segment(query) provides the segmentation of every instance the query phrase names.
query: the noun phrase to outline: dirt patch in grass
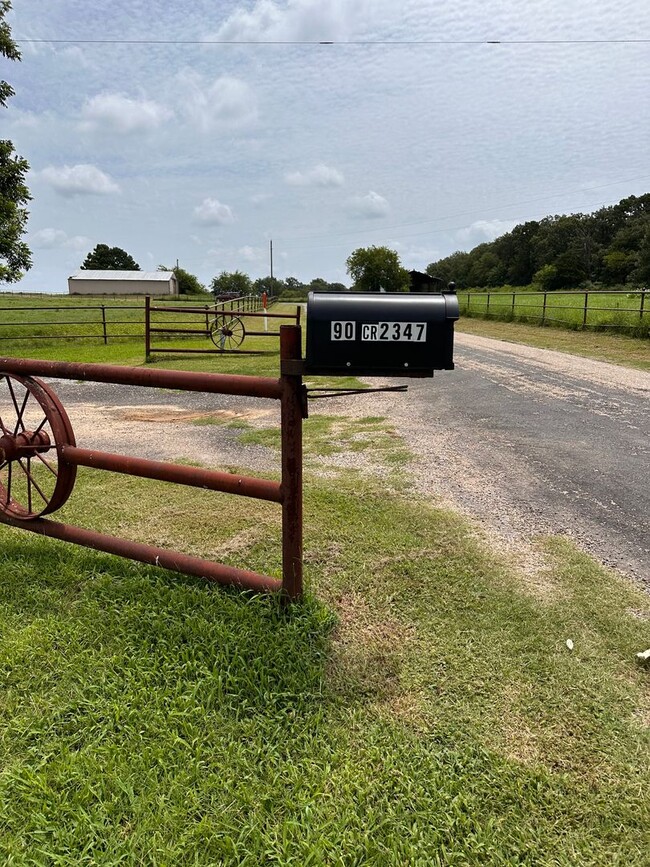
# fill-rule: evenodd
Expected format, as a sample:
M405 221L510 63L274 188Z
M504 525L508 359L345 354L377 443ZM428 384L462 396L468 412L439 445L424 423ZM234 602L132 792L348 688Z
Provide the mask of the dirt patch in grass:
M113 412L120 420L159 423L178 423L183 422L208 423L226 423L236 420L250 421L271 416L271 410L259 409L220 410L205 412L186 410L179 407L158 405L143 407L114 407Z
M650 612L646 610L634 608L628 608L626 613L627 613L632 617L639 620L646 621L650 620Z
M375 700L383 703L396 700L402 693L400 685L401 657L405 647L415 638L415 627L404 624L390 617L378 618L377 614L360 594L350 591L337 596L332 601L338 617L338 624L333 634L333 651L327 672L335 691L355 694L358 698Z

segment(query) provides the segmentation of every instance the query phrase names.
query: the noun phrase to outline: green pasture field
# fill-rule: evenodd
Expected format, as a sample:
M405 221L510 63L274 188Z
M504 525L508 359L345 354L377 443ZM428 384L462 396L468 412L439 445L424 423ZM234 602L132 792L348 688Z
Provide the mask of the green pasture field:
M491 319L532 322L558 327L576 329L584 328L585 293L544 292L514 290L514 302L513 291L505 288L487 292L458 293L462 316L485 316ZM588 292L586 327L592 329L617 331L640 337L648 337L650 333L650 300L646 297L641 317L641 294ZM546 295L546 307L544 311L544 299Z
M142 297L101 299L76 296L12 296L8 293L0 297L0 355L56 360L141 365L145 360L144 323L144 305ZM164 352L151 354L150 361L162 367L216 372L278 374L279 327L292 321L268 318L269 337L245 337L241 348L263 353L259 356L210 354L202 355ZM152 312L152 327L204 328L206 322L205 305L211 303L207 299L199 304L176 299L159 300L152 301L152 306L197 306L197 314L181 314ZM165 333L152 335L152 345L167 349L206 349L212 352L217 348L207 337L198 335L182 336ZM240 314L247 331L265 331L262 318ZM296 304L277 304L269 312L295 314ZM103 303L106 308L108 343L104 344L100 308ZM208 315L208 323L212 322L215 314L212 310ZM121 333L128 334L126 338L114 337ZM60 338L74 332L76 337ZM17 308L31 306L27 312ZM47 310L34 310L45 305Z
M104 344L104 322L108 344L144 341L144 300L142 296L119 296L21 295L3 292L0 296L0 353L33 345L60 345L68 343ZM197 307L197 315L152 312L152 326L163 326L195 328L205 326L205 307L214 308L214 300L209 296L202 298L165 298L152 299L152 307ZM168 342L174 335L157 335L156 340Z
M21 295L14 293L1 293L0 298L0 350L17 347L27 343L40 345L57 344L67 335L73 335L66 339L103 341L102 308L104 307L109 341L116 341L116 334L127 334L131 340L138 338L143 339L144 329L144 301L142 296L119 296ZM157 299L152 303L171 306L170 299Z
M635 653L648 647L649 598L560 538L537 539L538 569L526 569L490 548L468 521L415 493L407 443L379 416L351 418L315 414L305 422L305 601L283 612L274 598L238 592L0 525L0 861L8 865L246 865L341 865L513 865L647 865L650 842L650 672L635 663ZM55 519L281 576L280 511L276 504L82 469L74 493ZM269 448L269 465L277 465L277 433L244 423L224 426L227 437ZM266 373L278 356L228 359L249 373ZM215 365L214 358L178 358L173 366ZM353 453L357 469L336 459ZM178 460L193 461L180 447Z

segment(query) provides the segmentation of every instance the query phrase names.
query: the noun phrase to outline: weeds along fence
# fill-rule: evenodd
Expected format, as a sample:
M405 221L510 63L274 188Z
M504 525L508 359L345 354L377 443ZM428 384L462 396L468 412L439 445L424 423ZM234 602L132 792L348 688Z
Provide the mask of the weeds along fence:
M145 298L133 297L126 300L122 297L104 298L98 304L96 298L76 296L64 296L51 304L42 304L43 296L39 296L37 303L29 303L29 298L23 295L16 304L7 304L6 298L0 300L0 345L30 343L35 340L52 341L81 340L106 344L110 342L143 340L145 333ZM246 313L261 310L261 299L253 294L211 303L182 299L184 307L195 307L198 315L203 320L224 312ZM178 306L179 298L155 298L156 305L160 308ZM167 324L172 324L167 316Z
M648 290L620 291L587 291L521 292L500 290L492 292L458 292L461 315L510 321L530 322L575 330L602 329L638 337L650 337L650 302Z

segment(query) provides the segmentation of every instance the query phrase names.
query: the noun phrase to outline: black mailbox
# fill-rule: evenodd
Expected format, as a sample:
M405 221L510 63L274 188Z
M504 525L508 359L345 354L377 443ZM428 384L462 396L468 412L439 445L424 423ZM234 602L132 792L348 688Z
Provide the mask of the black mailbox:
M305 373L319 375L355 375L415 377L433 376L433 370L453 370L453 323L460 316L457 296L448 294L368 293L340 292L309 292L307 307L307 339Z

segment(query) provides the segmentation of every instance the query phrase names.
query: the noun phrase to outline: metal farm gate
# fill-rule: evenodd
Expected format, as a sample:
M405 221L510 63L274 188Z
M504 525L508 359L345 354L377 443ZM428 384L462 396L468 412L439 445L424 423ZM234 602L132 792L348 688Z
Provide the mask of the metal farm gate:
M299 326L301 309L298 304L295 313L268 313L265 307L260 313L261 302L256 297L248 296L236 300L241 303L237 308L226 310L224 304L200 307L176 307L153 305L148 295L145 299L145 357L160 353L185 354L267 354L263 351L241 347L246 337L279 337L279 332L268 331L268 319L290 321ZM154 346L153 341L157 335L163 335L168 339L200 336L212 341L212 348L187 348ZM160 320L160 314L189 315L195 317L187 325L177 320L164 322ZM264 330L254 330L244 321L252 319L264 325ZM152 314L157 314L157 320L153 319Z
M223 584L231 584L256 591L279 591L287 602L302 596L302 420L307 414L307 396L301 373L301 328L297 325L280 327L281 374L279 378L215 374L10 358L0 358L0 378L6 381L10 404L0 408L0 523ZM199 392L246 396L279 401L281 408L281 482L122 455L78 447L67 415L55 392L37 376ZM45 517L63 506L73 491L78 465L276 502L282 508L282 580L177 552L51 520Z

